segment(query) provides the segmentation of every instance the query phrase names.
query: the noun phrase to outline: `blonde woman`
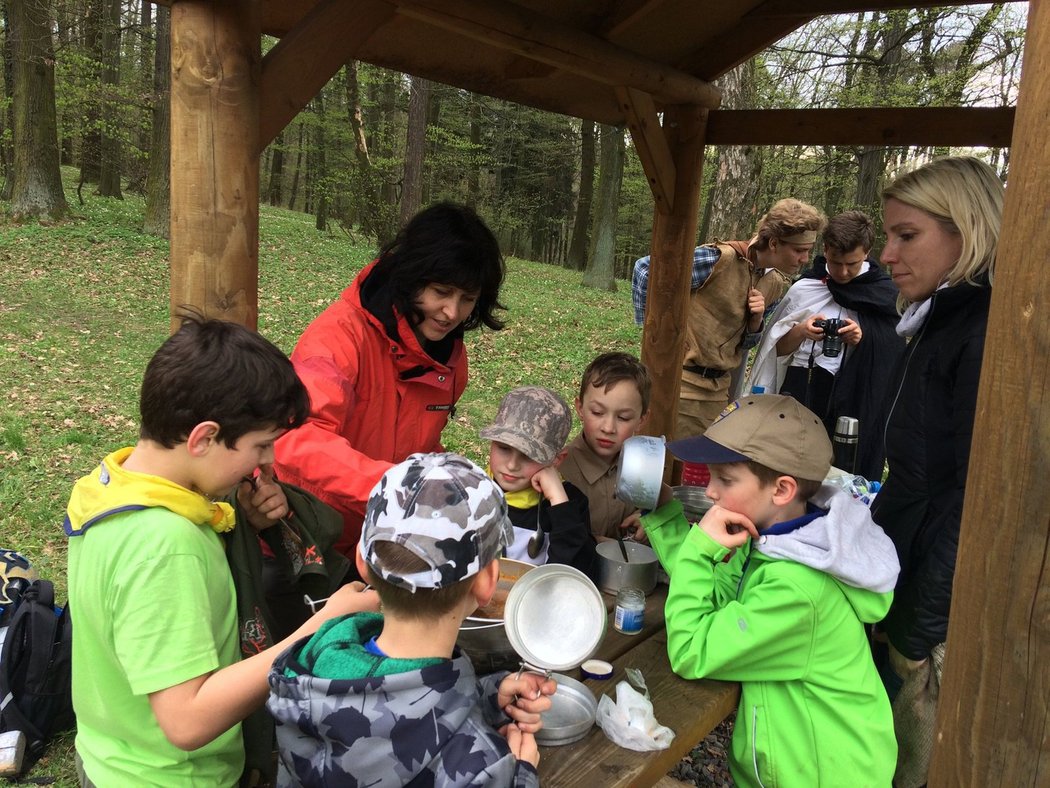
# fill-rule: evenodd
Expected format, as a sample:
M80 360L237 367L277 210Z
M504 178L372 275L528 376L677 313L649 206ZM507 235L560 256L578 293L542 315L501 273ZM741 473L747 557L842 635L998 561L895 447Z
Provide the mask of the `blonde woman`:
M894 707L899 753L895 784L904 788L925 784L947 627L964 493L1004 193L1003 185L990 167L973 157L940 158L897 179L883 192L886 245L881 256L899 290L903 315L896 331L910 340L892 386L885 434L889 476L873 507L873 516L895 543L902 566L891 610L876 629L876 657Z

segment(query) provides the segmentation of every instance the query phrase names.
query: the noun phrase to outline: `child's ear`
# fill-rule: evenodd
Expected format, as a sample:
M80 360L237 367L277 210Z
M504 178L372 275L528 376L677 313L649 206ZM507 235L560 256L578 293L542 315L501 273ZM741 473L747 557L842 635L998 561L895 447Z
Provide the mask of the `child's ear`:
M499 560L495 559L477 573L471 587L471 591L479 607L483 607L490 601L496 590L499 578Z
M193 458L203 456L213 446L217 443L220 426L216 421L206 421L198 424L192 429L186 440L187 449Z
M578 395L574 400L575 411L578 417L582 420L583 416L582 409L582 400Z
M635 430L636 434L641 427L645 425L649 418L651 414L651 409L645 411L640 418Z
M358 545L355 545L354 551L355 561L355 565L359 575L366 583L370 582L369 577L369 572L367 564L362 556Z
M563 448L556 456L552 462L551 461L550 467L558 468L567 456L568 452L568 448Z
M796 497L798 490L798 484L796 478L786 475L780 475L774 483L773 498L774 503L781 506L791 503Z

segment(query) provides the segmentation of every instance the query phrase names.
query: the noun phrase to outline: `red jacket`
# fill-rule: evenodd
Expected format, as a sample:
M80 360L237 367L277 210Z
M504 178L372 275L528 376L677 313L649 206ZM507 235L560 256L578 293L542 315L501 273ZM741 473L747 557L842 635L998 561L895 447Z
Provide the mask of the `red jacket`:
M390 339L380 321L361 304L360 287L375 266L374 262L363 270L341 297L312 322L301 336L290 359L310 394L311 412L305 425L284 435L275 445L277 476L313 493L344 515L344 534L335 547L351 558L358 540L368 495L386 469L415 452L441 451L440 435L468 380L467 358L462 340L457 340L447 364L436 363L422 348L405 317L398 315L399 344Z

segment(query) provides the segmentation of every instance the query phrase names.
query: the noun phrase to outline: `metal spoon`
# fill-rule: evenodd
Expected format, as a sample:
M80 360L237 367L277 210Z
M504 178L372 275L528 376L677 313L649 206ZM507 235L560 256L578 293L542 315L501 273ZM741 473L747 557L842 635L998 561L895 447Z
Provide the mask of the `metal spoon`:
M527 552L530 558L537 558L539 555L545 543L545 535L540 520L540 507L537 507L537 521L536 532L529 540L527 547Z
M622 533L618 531L617 534L617 540L625 563L629 563L629 556L626 548L624 542L623 538Z

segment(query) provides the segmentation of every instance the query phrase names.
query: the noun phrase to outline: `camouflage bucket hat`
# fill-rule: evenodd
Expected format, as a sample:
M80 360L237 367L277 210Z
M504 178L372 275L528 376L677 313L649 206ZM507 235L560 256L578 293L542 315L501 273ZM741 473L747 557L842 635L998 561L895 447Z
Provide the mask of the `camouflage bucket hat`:
M517 449L530 459L544 465L550 465L565 445L572 425L572 415L568 404L556 392L544 387L528 386L511 390L501 402L494 422L480 432L480 437L502 443Z
M443 588L474 575L503 553L503 549L513 541L513 532L502 492L483 470L462 456L450 453L428 454L414 454L387 471L370 494L363 523L360 550L362 557L375 574L394 585L410 590ZM426 563L427 569L410 574L399 574L383 568L375 549L378 542L392 542L402 546Z

